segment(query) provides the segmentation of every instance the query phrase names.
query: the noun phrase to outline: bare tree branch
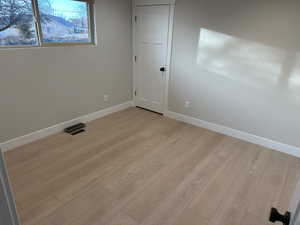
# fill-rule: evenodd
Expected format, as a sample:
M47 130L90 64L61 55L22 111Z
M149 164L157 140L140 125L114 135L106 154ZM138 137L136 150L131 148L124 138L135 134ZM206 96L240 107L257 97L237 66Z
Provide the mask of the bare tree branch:
M15 26L26 23L30 22L28 18L33 15L32 7L31 4L30 0L0 0L0 32L1 32L10 28L13 26Z

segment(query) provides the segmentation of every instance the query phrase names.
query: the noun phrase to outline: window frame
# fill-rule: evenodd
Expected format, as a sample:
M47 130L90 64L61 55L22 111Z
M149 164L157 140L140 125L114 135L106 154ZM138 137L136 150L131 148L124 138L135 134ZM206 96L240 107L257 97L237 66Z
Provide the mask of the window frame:
M96 45L96 41L95 34L96 36L95 17L95 4L94 0L71 0L74 1L79 1L87 3L88 7L87 8L88 22L89 38L90 38L89 42L69 42L63 43L65 42L58 43L52 42L54 43L47 43L43 41L43 34L40 19L40 12L38 6L38 0L30 0L32 5L32 9L34 20L35 25L36 45L23 45L1 46L0 44L0 49L14 49L33 48L48 47L79 46L94 46Z

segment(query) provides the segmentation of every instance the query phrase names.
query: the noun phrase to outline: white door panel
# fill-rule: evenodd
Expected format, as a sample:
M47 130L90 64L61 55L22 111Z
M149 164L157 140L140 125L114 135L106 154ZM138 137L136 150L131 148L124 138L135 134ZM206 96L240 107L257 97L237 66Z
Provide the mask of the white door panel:
M291 210L292 216L291 225L300 225L300 183L299 181L291 201L290 212Z
M137 7L136 40L136 50L137 60L135 68L136 74L136 105L151 110L162 113L164 105L164 101L165 73L160 71L160 68L166 67L166 63L168 42L169 18L170 10L169 6L144 6L142 7Z

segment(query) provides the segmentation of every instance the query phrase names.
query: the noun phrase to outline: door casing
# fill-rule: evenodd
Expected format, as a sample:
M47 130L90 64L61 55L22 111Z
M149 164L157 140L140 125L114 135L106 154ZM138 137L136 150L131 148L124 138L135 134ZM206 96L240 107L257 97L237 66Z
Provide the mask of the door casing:
M133 49L133 54L132 58L133 64L133 98L134 106L137 106L136 101L136 92L137 78L135 61L136 51L136 23L135 19L136 15L136 8L139 6L147 6L164 5L168 5L170 8L170 13L168 37L167 54L166 67L164 87L164 91L163 114L166 114L168 110L169 82L170 80L171 64L172 50L173 34L174 20L175 8L176 0L132 0L132 4L133 10L132 8L133 15L132 15L133 37L132 43Z
M4 219L4 224L7 225L20 225L15 204L14 198L12 193L10 184L9 179L7 173L6 166L3 154L1 148L0 150L0 199L4 199L5 200L0 203L1 204L0 209L0 216L3 221Z

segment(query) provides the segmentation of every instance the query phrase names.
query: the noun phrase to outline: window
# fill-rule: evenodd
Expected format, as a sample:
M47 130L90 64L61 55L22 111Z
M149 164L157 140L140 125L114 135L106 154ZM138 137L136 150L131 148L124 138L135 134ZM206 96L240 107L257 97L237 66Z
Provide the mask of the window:
M51 3L47 1L43 0L38 0L39 11L40 13L43 42L48 43L83 43L90 42L89 27L89 22L88 18L89 10L88 4L85 2L70 0L52 0Z
M56 45L79 44L90 44L94 43L93 10L93 4L92 0L0 0L0 47L31 46L49 46Z
M0 0L0 46L15 46L37 45L37 37L34 20L34 15L33 13L31 0Z

